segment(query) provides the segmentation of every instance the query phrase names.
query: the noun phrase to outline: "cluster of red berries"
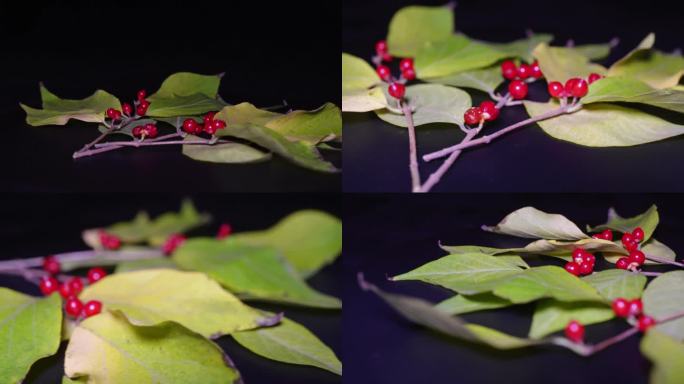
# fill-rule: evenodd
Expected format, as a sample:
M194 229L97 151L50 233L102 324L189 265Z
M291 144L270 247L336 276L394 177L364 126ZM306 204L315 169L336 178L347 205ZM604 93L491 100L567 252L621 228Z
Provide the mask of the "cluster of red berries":
M381 80L389 83L388 92L391 96L397 99L402 99L405 94L405 86L403 81L395 81L388 66L381 64L382 61L387 62L391 62L393 58L388 52L387 44L385 40L381 40L376 43L375 47L376 53L376 57L380 59L377 66L376 71ZM413 59L409 58L405 58L400 61L399 66L401 73L403 79L407 81L415 80L416 76Z
M392 61L392 57L388 52L388 48L387 44L385 40L379 40L375 45L376 56L377 55L383 61L389 62Z
M121 241L119 237L115 235L109 233L103 230L99 230L99 237L100 243L102 247L108 250L115 250L119 249L121 245Z
M555 98L560 98L573 97L580 98L585 96L588 92L588 85L602 78L601 74L592 73L588 76L587 80L579 78L572 78L567 80L564 85L557 81L553 81L548 84L548 91L551 96Z
M649 328L656 324L655 319L643 313L643 305L641 299L627 300L623 298L617 298L612 303L612 308L616 316L623 318L633 318L637 319L637 326L640 331L644 332Z
M134 127L132 131L133 137L142 139L146 137L149 138L155 138L158 134L158 130L155 124L149 123L148 124L140 125Z
M407 80L415 80L416 76L413 64L413 59L409 58L405 58L400 61L399 67L403 78ZM378 75L383 81L390 82L392 81L392 76L391 71L389 67L381 64L377 66L376 71Z
M106 109L106 117L113 121L117 121L121 120L122 116L122 110L124 115L130 117L134 116L133 113L133 106L128 103L122 103L121 107L121 111L113 108ZM137 92L136 95L137 99L134 103L135 107L135 114L138 116L144 116L146 113L150 105L150 102L146 100L146 91L143 89Z
M226 122L222 120L214 118L216 112L208 112L203 118L203 124L198 123L195 119L191 118L185 119L182 126L183 131L187 133L196 135L205 132L211 135L215 134L217 130L222 129L226 127Z
M57 291L66 300L65 305L65 312L69 315L75 318L81 317L86 318L100 313L102 308L102 302L95 300L91 300L84 304L77 297L83 289L83 280L79 277L73 277L61 284L59 282L54 275L58 274L61 269L59 261L53 256L46 256L43 261L43 269L50 274L42 277L39 283L39 287L42 293L47 296ZM89 270L87 274L87 279L89 284L93 284L106 276L106 272L101 268L96 267Z
M497 108L495 103L489 100L484 100L486 101L481 102L479 106L469 108L464 114L464 119L465 123L472 126L477 125L484 121L492 121L497 119L499 115L499 109Z
M565 270L572 274L576 276L592 274L594 268L596 259L594 255L588 252L581 247L573 250L572 255L573 260L565 264Z
M644 238L644 232L640 227L636 227L631 233L629 232L624 233L621 240L623 247L629 252L629 256L619 258L616 263L616 267L620 269L630 269L635 268L644 264L646 259L645 254L639 250L639 244Z
M501 63L501 69L503 77L511 81L508 86L509 93L513 99L519 100L525 98L528 92L527 79L538 79L544 76L542 72L537 61L536 61L531 64L522 63L518 66L511 60L507 60Z

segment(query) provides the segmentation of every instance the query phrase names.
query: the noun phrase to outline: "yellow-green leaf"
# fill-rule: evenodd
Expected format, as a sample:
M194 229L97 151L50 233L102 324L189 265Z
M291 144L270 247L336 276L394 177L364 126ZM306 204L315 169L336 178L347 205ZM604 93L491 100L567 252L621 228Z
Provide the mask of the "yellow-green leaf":
M657 277L649 283L643 294L642 299L645 312L657 320L661 320L674 315L684 312L684 300L682 300L682 292L684 292L684 271L678 270L665 273ZM684 317L679 319L656 325L655 329L681 342L684 341Z
M589 238L573 223L564 216L559 214L550 214L539 210L533 207L524 207L511 213L494 226L483 226L482 229L486 231L502 234L506 234L519 237L530 238L562 240L577 240Z
M343 93L347 91L364 90L369 88L379 83L380 80L375 70L364 60L356 56L342 52L342 89Z
M573 320L577 321L584 325L593 324L607 321L613 318L614 314L612 309L609 305L597 303L577 302L562 302L550 299L541 301L537 304L533 315L531 327L529 333L529 338L538 339L565 328L568 323Z
M644 82L634 78L622 77L609 77L598 80L589 86L589 92L586 96L582 98L582 103L587 104L599 102L621 102L645 104L684 113L684 91L672 89L656 89Z
M540 67L545 77L549 81L559 81L563 83L569 79L575 77L585 78L592 73L605 74L606 70L603 66L596 64L590 62L588 57L577 51L572 48L564 47L552 47L545 43L542 43L535 48L532 55L537 59Z
M627 55L612 65L608 72L608 76L618 76L631 77L637 79L646 83L652 87L658 89L668 88L676 86L684 73L684 58L680 53L668 54L653 49L653 45L655 41L655 35L651 33L633 50Z
M454 19L453 10L447 6L409 6L401 9L394 14L390 22L387 42L390 54L402 57L414 57L419 50L430 43L442 40L446 38L452 34L454 29Z
M584 282L588 283L592 286L608 301L612 301L618 298L633 299L641 297L643 290L647 282L647 278L640 274L618 269L607 269L609 270L598 271L582 278Z
M610 207L608 215L608 221L604 224L593 227L587 225L587 230L593 232L599 232L608 229L615 230L624 233L633 231L635 228L640 227L644 232L644 236L643 243L647 242L651 237L659 222L659 215L656 205L651 205L648 210L641 214L628 218L624 218L618 215L614 208Z
M514 303L524 303L543 298L554 298L563 302L586 301L606 301L599 294L595 288L561 268L556 266L543 266L526 269L494 287L493 293L498 296L509 300Z
M549 34L534 34L526 38L520 39L505 43L500 43L482 42L497 50L505 53L508 57L515 58L520 58L526 61L530 62L534 59L532 53L536 46L542 43L550 43L553 39L553 35ZM502 78L499 66L496 66L500 78Z
M90 96L84 99L61 99L47 90L41 82L40 89L42 101L42 109L37 109L20 103L20 107L27 113L26 122L30 125L34 126L51 125L65 125L70 119L74 119L89 122L104 122L105 118L105 113L108 108L113 108L120 109L121 106L119 100L114 96L102 90L98 90Z
M491 309L501 308L513 305L510 301L487 292L474 295L456 295L437 304L435 308L451 315L456 315Z
M650 384L680 384L684 382L684 364L681 363L684 361L684 344L655 329L650 329L642 339L640 346L641 353L651 361L653 365L650 376Z
M343 91L342 96L342 112L367 112L385 108L387 107L387 100L382 88L380 87L374 87L370 89L362 89L350 91Z
M196 160L215 163L227 163L231 164L240 163L251 163L265 161L271 159L271 154L249 145L237 142L229 142L210 145L184 144L182 147L182 154ZM183 141L190 142L200 140L199 136L187 135Z
M340 109L335 105L331 103L327 103L317 109L310 111L297 110L274 118L265 124L266 127L275 131L293 140L299 140L313 144L325 141L342 138L342 121Z
M157 98L172 98L176 96L189 96L197 94L205 95L210 98L215 98L217 94L221 79L223 75L204 75L187 72L179 72L171 75L165 79L157 92L146 98L153 104Z
M406 88L406 98L415 109L412 115L414 125L418 126L433 123L439 123L462 124L464 111L471 107L471 98L466 92L457 88L446 86L439 84L416 84ZM394 125L402 127L407 127L406 117L402 114L397 114L386 109L374 111L381 119Z
M283 115L282 114L262 109L258 109L252 103L244 102L239 104L226 106L222 109L218 118L222 119L226 122L228 126L237 125L242 125L250 123L260 125L264 125L273 119Z
M464 71L488 67L499 60L508 56L506 53L493 48L489 45L472 40L463 35L457 34L440 41L432 43L419 51L415 56L415 63L416 75L421 79L427 79L447 76Z

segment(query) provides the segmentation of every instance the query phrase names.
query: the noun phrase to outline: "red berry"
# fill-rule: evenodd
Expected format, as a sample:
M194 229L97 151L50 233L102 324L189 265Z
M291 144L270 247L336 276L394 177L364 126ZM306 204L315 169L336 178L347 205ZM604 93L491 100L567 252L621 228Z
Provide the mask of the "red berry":
M464 120L467 125L475 126L473 125L479 125L483 118L483 116L482 109L478 107L470 107L464 114Z
M584 96L588 93L588 83L583 79L576 79L576 81L573 85L571 91L569 92L572 96L580 98ZM566 86L566 91L567 89L567 84Z
M585 256L589 254L590 253L586 252L583 248L575 248L572 253L572 257L574 262L578 264L580 264L585 261Z
M607 229L600 233L601 238L605 240L612 241L613 239L613 234L611 230Z
M400 61L399 67L401 71L409 70L409 69L413 70L414 68L413 59L409 58L405 58Z
M146 92L146 90L142 89L136 93L137 100L139 101L144 100L147 95Z
M43 269L47 272L53 275L57 274L60 272L61 268L59 261L53 256L52 255L44 257L43 262Z
M116 113L118 112L116 109L112 108L108 108L106 111L106 116L111 119L115 119Z
M203 122L206 126L206 124L212 122L214 118L215 114L215 112L208 112L203 118Z
M77 317L80 315L83 308L83 304L78 298L74 297L69 297L65 305L65 312L73 317Z
M574 262L567 262L564 267L566 271L576 276L579 276L580 274L580 265Z
M147 109L140 105L138 105L136 109L136 114L140 116L144 116L146 114L147 110Z
M95 300L91 300L86 303L83 307L83 313L86 317L90 317L96 315L100 313L102 308L102 303L99 301Z
M170 255L175 251L177 247L181 245L186 239L182 234L172 234L167 238L166 242L162 245L162 250L165 255Z
M639 317L637 324L639 331L644 332L645 332L650 328L656 324L656 321L652 317L644 315L644 316Z
M127 103L122 103L122 112L128 116L131 116L133 112L133 108L132 108L131 104Z
M225 121L219 119L215 119L212 123L212 127L216 130L222 129L226 127L226 125Z
M582 275L586 275L592 273L594 265L591 263L587 261L585 261L579 265L579 273Z
M385 40L379 40L375 45L375 49L377 54L382 56L382 54L384 54L388 52L388 48L387 44Z
M624 233L621 240L623 246L626 250L631 251L637 248L638 244L631 233Z
M626 257L620 257L617 261L616 263L616 267L619 269L627 269L630 263L629 259Z
M632 235L634 239L636 242L640 242L643 241L645 234L642 228L638 227L632 231Z
M628 305L628 309L629 315L633 316L637 316L641 314L643 311L643 305L641 299L635 299L630 301Z
M387 62L391 62L393 58L392 57L389 53L385 53L381 55L383 61Z
M389 80L391 76L391 72L389 67L384 65L380 65L376 68L376 72L381 79L384 80L388 81Z
M59 292L62 297L66 299L74 295L74 294L71 287L69 283L62 283L59 288Z
M567 96L571 96L572 95L572 91L575 85L579 79L577 78L570 78L565 82L564 89L565 93Z
M48 295L58 290L59 288L59 283L54 277L50 276L43 276L40 280L39 287L42 293L47 296Z
M100 242L101 244L105 249L114 250L118 249L121 245L121 241L117 236L110 234L105 231L101 231L100 234ZM144 128L142 128L143 130L144 132Z
M644 253L638 250L632 250L629 255L629 259L630 263L633 262L642 265L645 263L646 258Z
M216 234L217 239L223 239L229 236L232 232L232 228L229 224L225 223L223 223L219 228L217 235Z
M116 121L121 119L122 115L120 111L116 110L114 111L114 115L112 119Z
M73 277L64 284L68 284L71 291L72 295L78 295L83 289L83 283L80 277Z
M562 84L557 81L553 81L548 84L548 91L551 96L555 98L559 98L564 96L564 88Z
M588 263L591 265L592 271L595 264L596 259L594 255L590 253L587 253L584 258L584 262Z
M137 138L140 138L142 135L143 126L139 125L137 126L135 126L132 131L133 136Z
M513 80L508 87L509 92L514 99L524 99L527 94L528 90L528 86L524 81L518 80Z
M92 284L100 280L106 276L107 274L105 270L101 268L97 267L93 268L92 268L88 271L87 276L89 283Z
M567 325L565 329L565 334L567 338L576 343L579 343L583 341L585 331L584 326L578 322L572 319Z
M492 121L497 119L499 115L499 109L496 108L496 104L490 100L486 100L481 102L479 106L483 116L486 121Z
M618 298L612 301L612 307L614 314L619 317L626 318L629 314L629 302L623 298Z
M517 75L517 69L516 65L513 61L509 60L507 60L501 63L501 69L503 77L509 80L514 80Z
M416 78L416 74L413 68L408 69L402 70L402 76L407 80L413 80Z
M194 119L190 118L184 120L182 128L185 132L192 134L194 134L196 130L196 128L198 124Z
M142 106L143 108L148 109L150 105L150 102L144 99L139 101L139 106Z
M397 99L401 99L404 97L405 91L405 87L402 83L393 82L389 85L388 92L392 97L393 97Z
M603 78L603 76L599 74L595 73L591 73L588 77L587 81L588 81L589 84L591 84L596 81L602 78Z
M531 70L531 76L536 79L542 78L543 74L539 66L538 61L534 61L532 65L530 66Z
M157 126L151 123L147 123L143 128L142 131L147 137L151 138L155 138L158 134L158 131Z
M527 64L521 63L517 70L517 76L521 79L526 79L530 77L532 73L532 68Z

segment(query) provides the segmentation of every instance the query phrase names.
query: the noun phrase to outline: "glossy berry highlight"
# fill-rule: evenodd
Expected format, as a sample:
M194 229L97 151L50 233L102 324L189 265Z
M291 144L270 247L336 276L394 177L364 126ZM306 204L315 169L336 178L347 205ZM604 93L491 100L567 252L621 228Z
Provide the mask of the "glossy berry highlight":
M575 262L569 262L565 264L564 269L568 272L576 276L579 276L580 274L580 265Z
M492 121L497 119L499 115L499 109L496 108L496 104L490 100L486 100L481 102L479 106L483 117L485 121Z
M482 109L478 107L470 107L464 114L464 122L468 125L472 126L479 125L480 123L483 119Z
M628 312L630 316L638 316L642 314L643 312L643 304L641 300L641 299L636 298L638 299L631 300L628 305Z
M105 277L107 274L105 270L101 268L97 267L94 267L89 270L87 274L87 277L89 284L93 284Z
M502 76L507 79L511 80L515 79L518 73L516 64L512 61L511 60L507 60L503 62L502 61L501 68Z
M626 257L621 257L617 260L616 264L616 268L625 270L628 269L630 263L628 258Z
M535 61L530 65L531 71L531 77L538 79L542 77L543 75L542 71L541 70L537 61Z
M384 65L380 65L376 68L376 72L380 78L381 79L388 82L391 76L391 72L389 67Z
M83 283L80 277L72 277L64 284L68 284L70 290L72 295L76 295L80 294L83 289Z
M405 94L405 85L397 82L393 82L389 85L388 92L392 97L393 97L397 99L403 99L403 98Z
M525 98L528 92L528 88L527 84L523 81L519 80L512 80L508 87L509 92L513 98L517 100Z
M39 286L40 290L46 296L51 294L59 289L59 282L54 277L50 276L44 276L40 278Z
M66 313L72 317L76 318L80 315L83 308L83 304L79 299L75 297L72 297L66 300L65 309Z
M551 81L553 82L548 83L548 91L551 97L558 98L564 97L565 93L564 92L564 87L560 82L556 81Z
M653 326L656 325L656 321L654 318L645 315L638 318L637 323L637 327L641 332L645 332Z
M644 265L646 258L644 253L638 250L634 250L632 251L631 251L628 257L630 263L636 263L640 265Z
M583 341L585 332L584 326L578 322L572 319L565 328L565 336L573 342L576 343L580 343Z
M91 300L86 303L83 307L83 315L87 318L98 314L101 313L102 307L102 303L99 301L95 300Z
M632 231L632 235L635 241L638 242L642 242L644 239L645 234L642 228L638 227Z
M61 268L60 264L56 257L49 255L51 256L46 256L43 260L43 268L44 270L52 275L56 275L60 272Z
M629 316L629 301L623 298L618 298L614 300L613 301L611 305L611 306L616 316L623 318L625 318Z

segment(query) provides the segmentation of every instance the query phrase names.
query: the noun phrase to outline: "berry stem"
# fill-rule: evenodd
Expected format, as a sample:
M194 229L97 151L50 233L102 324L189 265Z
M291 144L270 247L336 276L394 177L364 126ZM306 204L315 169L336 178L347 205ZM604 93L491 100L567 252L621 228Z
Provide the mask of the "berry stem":
M430 191L432 187L438 183L441 179L441 177L445 174L462 152L461 150L457 150L452 152L449 156L439 168L435 172L430 175L424 184L420 188L418 192L426 193ZM476 128L467 130L464 138L461 143L467 143L471 141L473 137L477 135L482 128L483 122Z
M400 101L401 110L406 118L409 136L409 148L410 160L409 164L412 183L412 192L419 192L421 188L421 184L417 158L416 143L415 128L412 116L412 112L410 106L406 103Z
M677 262L673 260L670 260L647 254L646 257L648 259L659 263L672 265L684 268L684 263Z
M201 139L203 140L189 141L180 140L164 141L134 141L114 142L98 144L95 145L95 148L121 147L126 146L138 147L147 146L175 145L182 144L191 144L208 145L212 145L215 143L225 143L230 141L225 140L217 141L210 139Z
M588 352L585 356L588 356L603 350L610 346L611 346L624 340L639 332L638 327L632 327L628 329L599 343L589 347Z
M118 251L94 250L88 250L55 254L55 258L62 264L66 263L70 264L71 269L79 267L106 265L114 265L121 261L125 261L158 258L163 256L161 250L151 249ZM41 267L45 257L32 257L34 258L19 259L0 261L0 272L15 270L25 270L34 267Z
M572 113L580 109L581 109L581 104L569 104L571 105L562 106L537 116L531 117L511 125L496 132L468 142L463 144L463 142L423 156L423 160L427 162L439 158L446 156L456 151L484 144L488 144L493 140L505 134L527 125L533 123L568 113Z
M640 271L639 274L646 276L659 276L663 273L659 272L652 272Z

